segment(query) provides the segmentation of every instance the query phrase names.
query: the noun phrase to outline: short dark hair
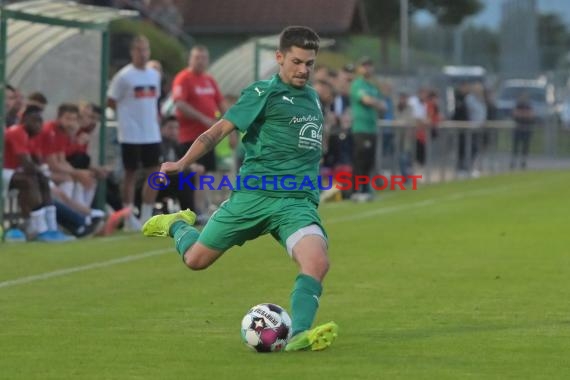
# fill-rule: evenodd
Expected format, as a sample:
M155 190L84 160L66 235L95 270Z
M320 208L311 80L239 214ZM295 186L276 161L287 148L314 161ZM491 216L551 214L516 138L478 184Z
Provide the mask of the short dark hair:
M201 44L197 44L191 47L190 51L195 50L205 51L209 51L208 47L205 45Z
M57 116L58 118L62 116L63 114L68 113L74 113L79 114L79 108L76 104L70 103L63 103L58 106Z
M28 96L28 100L34 101L41 104L45 105L49 102L48 101L44 94L40 92L33 92Z
M34 115L37 114L40 116L42 115L42 111L43 111L40 107L33 105L29 105L27 106L26 106L22 114L22 119L28 116Z
M134 47L136 43L143 41L149 43L149 42L148 38L144 35L136 35L131 39L129 47L132 50Z
M293 46L308 50L314 50L318 53L319 47L320 39L317 33L308 27L302 26L289 26L282 31L280 35L279 50L284 53L290 50Z

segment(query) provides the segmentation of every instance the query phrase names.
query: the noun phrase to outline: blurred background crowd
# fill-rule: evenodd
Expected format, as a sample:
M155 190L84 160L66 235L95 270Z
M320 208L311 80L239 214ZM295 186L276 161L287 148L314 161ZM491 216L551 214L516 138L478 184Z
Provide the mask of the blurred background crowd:
M249 82L267 78L276 71L273 55L278 31L288 24L311 25L323 38L323 47L312 77L312 86L318 91L325 119L321 171L324 176L346 171L358 175L421 175L424 183L476 177L505 171L570 166L570 25L570 15L564 2L534 0L378 1L369 0L189 1L163 0L95 0L61 4L91 15L106 7L118 12L110 27L110 69L100 86L97 67L105 53L98 36L85 32L58 41L59 45L45 51L24 75L9 59L18 56L18 44L10 45L12 24L8 24L8 62L4 90L3 205L6 240L59 242L96 235L108 235L119 229L135 231L153 214L187 208L198 211L198 223L204 223L225 197L227 192L178 190L176 176L167 190L157 191L147 184L148 175L158 170L161 162L179 159L196 138L224 114ZM237 132L188 170L199 174L236 175L244 155ZM377 195L367 186L354 191L325 193L322 199L370 201ZM2 5L38 6L43 2L9 2ZM103 103L97 93L106 88Z

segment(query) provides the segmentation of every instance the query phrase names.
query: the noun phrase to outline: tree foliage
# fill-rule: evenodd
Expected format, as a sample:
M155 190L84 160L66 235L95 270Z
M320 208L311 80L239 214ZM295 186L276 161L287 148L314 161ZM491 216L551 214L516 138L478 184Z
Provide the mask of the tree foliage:
M465 18L479 12L484 7L479 0L409 0L409 11L410 15L419 10L425 10L429 12L437 19L438 23L445 25L457 25ZM400 0L364 0L364 4L369 24L373 32L384 36L388 36L397 31L400 20Z
M363 0L369 25L372 32L379 35L381 39L381 53L382 61L384 66L389 66L388 49L388 38L396 34L400 23L400 0ZM408 7L410 16L419 10L425 10L431 13L435 17L439 24L446 25L458 25L468 16L478 13L483 7L480 0L409 0L409 5Z
M570 33L559 14L551 13L546 14L540 14L538 21L538 41L541 52L541 64L543 68L548 70L555 69L570 47Z

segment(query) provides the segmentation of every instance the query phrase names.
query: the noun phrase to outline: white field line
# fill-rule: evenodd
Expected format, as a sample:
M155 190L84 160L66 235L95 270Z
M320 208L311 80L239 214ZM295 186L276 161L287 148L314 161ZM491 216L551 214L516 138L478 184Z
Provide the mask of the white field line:
M359 213L344 217L330 219L324 224L333 224L366 218L378 215L387 214L428 206L442 202L451 201L470 197L497 193L509 190L532 187L538 185L544 186L545 182L534 182L519 186L507 186L456 193L445 197L429 199L399 206L388 207ZM119 264L137 261L149 257L158 256L173 250L169 248L144 252L140 254L132 255L106 261L68 268L36 275L28 276L0 282L0 288L5 288L44 280L84 271L112 266ZM131 236L119 236L104 239L107 241L113 241L126 239Z
M36 275L28 276L0 282L0 288L5 288L44 280L52 278L64 276L70 274L101 268L113 266L119 264L136 261L150 257L161 255L172 251L172 249L163 249L150 251L139 254L127 256L102 262L97 262L85 265L68 268L40 274Z

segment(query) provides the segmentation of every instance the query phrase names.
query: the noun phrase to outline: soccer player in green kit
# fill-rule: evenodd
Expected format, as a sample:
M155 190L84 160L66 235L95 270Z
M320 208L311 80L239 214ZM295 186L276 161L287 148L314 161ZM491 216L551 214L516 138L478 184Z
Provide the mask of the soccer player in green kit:
M205 269L213 263L228 249L269 233L285 248L300 269L291 294L292 336L285 351L321 350L330 346L337 336L338 327L333 321L311 329L319 304L323 280L329 268L327 236L317 211L319 196L317 180L322 151L323 116L316 91L307 84L314 66L319 46L319 36L310 28L299 26L289 26L282 31L276 57L280 71L270 79L253 83L243 91L239 99L218 122L200 136L179 161L162 163L161 172L173 174L182 172L234 130L245 133L242 141L246 152L244 162L239 173L241 178L250 176L246 186L234 189L231 196L212 216L201 232L194 228L195 214L189 210L167 215L156 215L143 225L143 235L151 236L173 237L176 249L188 267L194 270ZM302 181L309 178L313 185Z

